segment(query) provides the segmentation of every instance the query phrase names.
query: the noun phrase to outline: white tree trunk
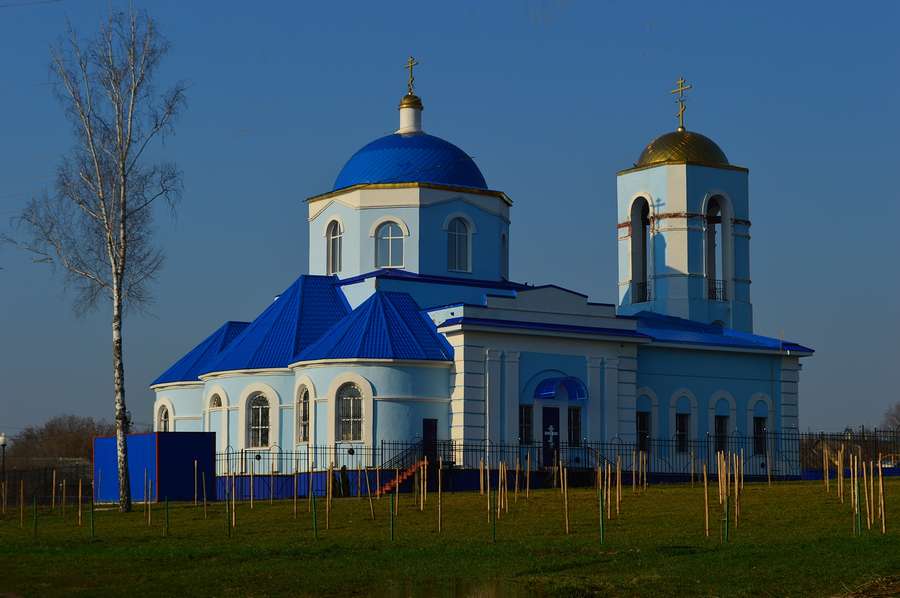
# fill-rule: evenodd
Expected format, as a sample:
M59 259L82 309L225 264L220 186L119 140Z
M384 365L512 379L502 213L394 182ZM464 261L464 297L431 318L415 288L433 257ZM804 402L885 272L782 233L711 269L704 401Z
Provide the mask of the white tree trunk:
M126 441L128 430L128 425L125 399L124 376L124 364L122 353L122 299L119 284L113 283L113 308L112 329L114 380L117 463L119 485L119 509L122 513L131 511L130 478L128 468L127 445Z

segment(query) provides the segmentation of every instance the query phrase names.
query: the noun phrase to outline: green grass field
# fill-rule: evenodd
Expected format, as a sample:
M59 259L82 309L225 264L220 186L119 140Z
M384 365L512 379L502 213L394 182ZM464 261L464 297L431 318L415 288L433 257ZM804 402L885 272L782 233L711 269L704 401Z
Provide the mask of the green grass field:
M702 489L683 485L650 487L644 494L632 495L631 486L625 486L621 515L607 523L605 544L599 543L596 493L589 489L570 489L570 535L565 535L562 500L558 491L542 490L527 501L510 496L509 512L496 523L496 543L492 542L486 499L476 494L444 494L444 531L437 534L436 494L431 493L424 513L414 507L412 495L402 495L394 542L389 539L389 499L375 500L376 521L371 520L366 499L335 499L330 529L325 529L324 501L318 501L319 538L315 539L306 503L300 500L298 518L293 518L291 501L237 505L237 528L227 537L223 506L210 504L208 520L201 509L185 504L169 505L169 537L164 537L164 506L154 505L152 527L147 526L141 507L128 515L98 510L95 516L95 538L91 540L87 514L84 527L75 527L72 510L66 517L41 511L34 539L31 508L27 508L24 529L20 529L18 512L12 509L0 522L0 595L177 595L256 596L279 595L495 596L556 595L690 595L767 596L896 595L900 590L900 479L886 483L888 535L864 529L862 537L852 537L850 508L824 492L820 483L746 484L739 529L732 528L727 546L720 541L721 513L714 484L710 489L711 535L704 538Z

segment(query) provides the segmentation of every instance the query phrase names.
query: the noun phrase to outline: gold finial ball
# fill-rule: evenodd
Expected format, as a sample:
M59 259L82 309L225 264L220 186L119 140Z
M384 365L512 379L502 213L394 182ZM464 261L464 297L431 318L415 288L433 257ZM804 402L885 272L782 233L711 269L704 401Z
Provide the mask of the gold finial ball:
M408 93L402 97L401 101L399 105L399 109L410 108L421 110L423 110L423 105L421 99L416 95Z

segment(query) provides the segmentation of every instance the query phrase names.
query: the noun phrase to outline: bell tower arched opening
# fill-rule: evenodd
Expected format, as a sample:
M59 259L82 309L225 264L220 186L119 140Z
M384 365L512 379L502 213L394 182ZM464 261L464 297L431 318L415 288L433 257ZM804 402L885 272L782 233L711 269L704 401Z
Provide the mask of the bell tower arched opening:
M649 258L650 216L649 203L645 197L639 197L633 203L631 208L630 223L631 235L632 303L640 303L649 301L651 297L649 281Z

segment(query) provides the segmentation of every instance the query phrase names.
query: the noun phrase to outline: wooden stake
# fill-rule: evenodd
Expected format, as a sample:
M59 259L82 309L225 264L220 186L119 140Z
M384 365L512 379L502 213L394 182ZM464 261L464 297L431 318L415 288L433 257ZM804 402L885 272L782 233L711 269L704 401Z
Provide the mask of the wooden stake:
M514 504L517 504L518 497L519 491L519 483L520 463L520 459L517 455L516 462L515 470L514 491Z
M632 479L632 493L636 495L637 489L637 474L636 457L636 453L634 449L632 451L631 467Z
M293 518L296 519L297 517L298 483L298 474L296 460L295 463L295 470L293 476Z
M611 491L612 473L611 464L607 462L606 467L606 492L607 520L611 519L612 509L612 495Z
M78 483L78 488L77 511L77 524L80 528L82 525L82 497L83 493L82 486L82 479L79 478Z
M236 490L236 472L232 471L232 501L231 518L231 522L232 528L236 528L236 509L237 497Z
M393 503L394 514L398 516L399 510L399 501L400 475L400 471L399 466L396 470L396 474L395 481L396 479L395 490L395 494L394 492L395 499Z
M484 459L479 460L479 494L484 496L484 482L485 472L484 463Z
M307 507L308 513L312 511L313 491L313 474L311 468L311 460L309 450L307 447L306 455L306 459L307 483Z
M621 498L621 457L617 454L616 461L616 512L617 518L620 514Z
M879 499L881 519L881 528L882 534L886 534L886 517L884 491L883 470L882 459L880 454L878 463L879 469Z
M486 465L486 474L485 479L486 481L487 505L489 522L491 520L492 514L491 516L492 511L491 492L490 477L489 472L490 464L489 461Z
M567 485L568 479L567 472L567 468L563 468L563 476L562 480L563 492L563 496L565 519L565 531L567 536L569 533L569 520L568 497L568 489Z
M862 464L863 480L863 486L865 498L865 514L867 529L871 529L871 510L872 506L870 504L869 490L867 466L863 460Z
M193 461L194 473L193 479L194 489L194 506L196 507L198 504L198 489L197 485L198 469L198 463L196 459Z
M526 474L526 489L525 494L526 500L529 498L530 494L531 465L531 452L529 448L527 455Z
M269 466L270 468L270 484L269 501L270 505L273 504L274 493L275 487L274 469L273 465L270 460Z
M52 477L51 500L51 512L55 512L56 508L56 489L57 473L55 468L52 472Z
M251 460L250 485L250 508L253 509L254 507L254 481L255 461Z
M19 506L20 514L20 528L24 529L24 495L25 497L24 488L24 480L20 480Z
M708 490L707 467L705 462L702 467L703 469L704 498L704 510L705 516L704 520L705 524L705 535L708 539L709 535L709 509Z
M694 452L693 449L690 453L690 467L691 483L691 487L694 488L695 472L695 463Z
M62 493L61 512L62 518L65 519L66 513L67 491L66 493L67 487L67 480L65 477L62 482Z
M440 534L442 531L442 472L443 468L442 461L442 457L439 457L438 480L438 500L437 504L438 526L438 533Z
M202 493L203 499L204 519L208 519L208 512L207 495L206 482L205 471L201 472L202 480Z
M367 465L365 468L366 490L370 508L370 514L373 521L375 520L374 505L373 503L369 479L369 471Z

